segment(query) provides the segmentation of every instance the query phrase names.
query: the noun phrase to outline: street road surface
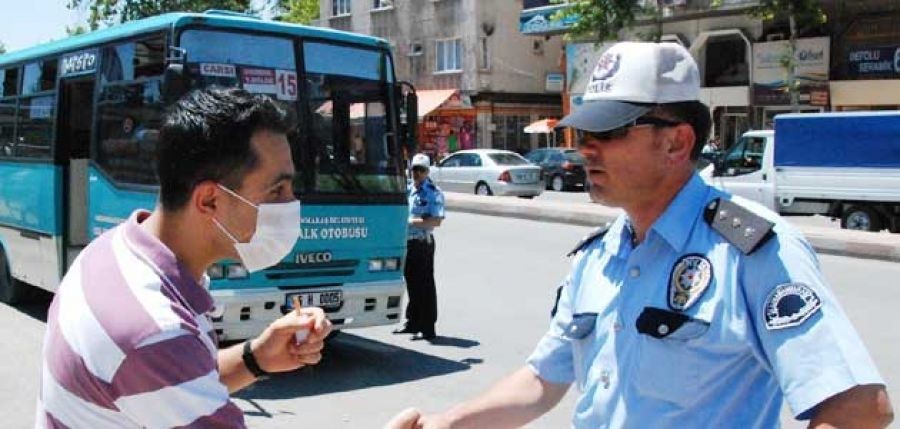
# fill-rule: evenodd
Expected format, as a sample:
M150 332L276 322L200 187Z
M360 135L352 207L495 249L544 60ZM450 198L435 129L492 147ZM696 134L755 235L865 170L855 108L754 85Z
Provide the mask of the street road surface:
M440 313L438 328L439 339L433 344L409 341L407 336L390 335L391 326L347 331L330 343L321 365L277 377L240 392L234 401L245 411L250 428L378 428L395 413L411 404L429 411L439 411L482 391L503 375L522 364L546 328L556 287L567 271L569 262L564 256L590 228L451 212L437 234L437 278ZM827 277L873 355L888 384L892 398L900 398L900 333L893 316L900 308L900 264L823 255L821 260ZM38 381L41 342L49 297L37 303L17 308L0 305L0 333L3 337L0 367L0 410L4 428L32 428ZM576 396L571 391L559 406L529 427L555 429L568 427ZM785 428L805 427L785 414Z

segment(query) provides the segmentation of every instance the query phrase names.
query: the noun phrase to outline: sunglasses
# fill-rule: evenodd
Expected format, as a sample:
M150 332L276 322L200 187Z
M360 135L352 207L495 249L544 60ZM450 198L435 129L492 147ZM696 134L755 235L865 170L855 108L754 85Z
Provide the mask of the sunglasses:
M594 132L582 130L576 130L576 138L579 143L583 143L586 138L603 141L625 138L632 128L649 126L658 127L673 127L685 123L682 121L675 121L654 117L640 117L632 122L610 130L599 132Z

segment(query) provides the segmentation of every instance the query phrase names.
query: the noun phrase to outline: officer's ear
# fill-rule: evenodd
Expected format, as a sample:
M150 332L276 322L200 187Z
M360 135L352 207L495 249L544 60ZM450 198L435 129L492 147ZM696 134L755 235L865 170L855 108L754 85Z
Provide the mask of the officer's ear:
M667 135L666 154L672 164L679 164L685 162L690 162L691 153L696 142L696 135L691 125L687 123L681 123L669 128Z

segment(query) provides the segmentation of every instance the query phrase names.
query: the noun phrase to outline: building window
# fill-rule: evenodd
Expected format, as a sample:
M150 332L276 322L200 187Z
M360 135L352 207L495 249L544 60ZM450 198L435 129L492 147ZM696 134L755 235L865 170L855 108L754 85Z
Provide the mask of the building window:
M393 0L373 0L373 9L382 9L389 8L393 7ZM348 12L349 14L349 10L348 8Z
M351 12L351 0L332 0L332 16L338 16L349 15Z
M489 39L486 37L480 37L480 51L479 66L481 70L486 71L490 70L491 67L489 43Z
M442 72L457 72L462 70L462 43L460 38L454 38L456 39L436 40L436 66L435 71L439 73Z

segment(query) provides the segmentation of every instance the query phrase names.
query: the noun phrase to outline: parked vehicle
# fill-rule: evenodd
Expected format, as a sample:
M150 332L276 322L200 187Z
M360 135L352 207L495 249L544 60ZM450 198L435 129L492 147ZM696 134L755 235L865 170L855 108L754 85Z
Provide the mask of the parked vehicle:
M758 202L780 213L790 215L824 215L841 220L842 228L872 231L888 230L900 233L900 111L778 115L775 119L775 131L748 131L736 145L702 173L713 184L732 193Z
M541 194L545 186L542 180L540 167L534 165L520 155L510 151L493 149L474 149L459 151L446 158L431 170L430 177L442 190L451 192L472 193L483 195L509 195L530 198Z
M586 176L584 166L584 159L576 149L566 148L539 148L526 153L525 158L536 165L540 166L542 170L542 177L548 188L558 192L573 189L586 189Z

